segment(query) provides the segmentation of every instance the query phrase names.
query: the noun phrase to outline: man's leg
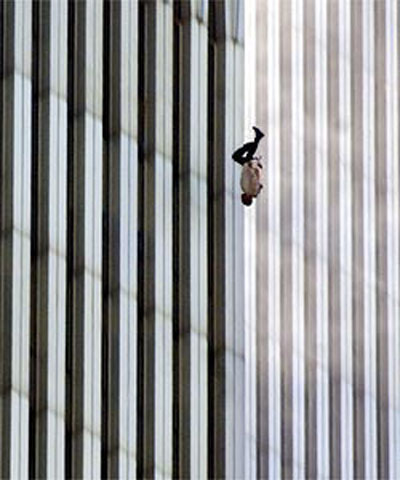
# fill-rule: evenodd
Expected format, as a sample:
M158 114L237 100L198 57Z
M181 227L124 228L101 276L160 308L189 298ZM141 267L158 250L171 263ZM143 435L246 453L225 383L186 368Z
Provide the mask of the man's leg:
M232 155L233 160L237 162L242 165L248 160L246 155L253 145L253 141L245 144L241 147L236 150Z

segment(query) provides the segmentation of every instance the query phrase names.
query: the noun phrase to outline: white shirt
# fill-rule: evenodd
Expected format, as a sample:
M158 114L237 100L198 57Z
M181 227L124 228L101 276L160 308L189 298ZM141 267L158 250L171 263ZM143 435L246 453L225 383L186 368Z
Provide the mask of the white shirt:
M258 160L251 160L243 165L242 170L240 184L243 192L254 197L256 197L260 191L262 185L261 181L262 167L261 169Z

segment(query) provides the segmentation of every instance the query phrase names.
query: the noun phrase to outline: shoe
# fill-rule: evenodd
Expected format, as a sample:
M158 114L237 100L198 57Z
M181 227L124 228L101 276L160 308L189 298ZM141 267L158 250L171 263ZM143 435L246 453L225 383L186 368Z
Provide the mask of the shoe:
M257 138L261 138L265 136L265 134L259 129L255 126L252 127L255 132Z

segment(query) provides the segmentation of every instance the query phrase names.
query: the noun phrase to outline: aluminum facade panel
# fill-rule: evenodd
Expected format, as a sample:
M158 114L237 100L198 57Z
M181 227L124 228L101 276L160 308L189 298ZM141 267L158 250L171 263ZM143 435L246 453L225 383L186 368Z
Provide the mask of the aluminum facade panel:
M398 203L398 37L399 31L398 2L390 0L370 1L259 0L257 7L258 48L257 57L257 105L256 122L267 134L267 201L257 209L258 294L257 307L258 336L257 353L258 475L262 478L294 477L375 478L396 478L398 466L396 449L398 433L398 377L395 373L398 357L397 325L399 296L398 247L399 208ZM283 324L291 325L295 333L289 342ZM282 398L292 391L289 403Z
M254 264L245 275L246 224L239 189L240 168L231 160L231 152L243 141L244 89L243 1L207 1L51 0L44 2L13 0L0 3L0 188L0 477L97 478L173 477L176 471L183 477L255 478L255 350L255 311L247 330L245 288L246 276L254 273ZM182 33L180 50L176 48L176 35ZM176 11L183 9L178 28Z

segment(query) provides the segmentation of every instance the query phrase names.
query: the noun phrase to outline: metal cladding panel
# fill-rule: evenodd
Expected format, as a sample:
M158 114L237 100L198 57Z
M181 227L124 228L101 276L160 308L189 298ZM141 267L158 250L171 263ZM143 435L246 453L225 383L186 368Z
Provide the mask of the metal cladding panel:
M17 3L6 2L1 5L0 16L1 27L0 86L1 103L0 108L0 204L0 329L1 337L0 356L0 437L8 440L0 442L0 476L5 477L27 477L29 468L27 453L29 442L29 422L30 324L29 320L31 307L30 282L31 262L30 258L31 242L31 199L30 194L32 163L32 86L31 68L32 62L30 45L32 34L32 2Z
M0 476L16 478L184 477L203 478L212 475L233 478L255 477L254 418L254 331L246 328L246 279L254 270L254 263L245 276L245 217L239 191L240 169L231 159L231 152L243 141L244 97L244 1L89 0L33 2L29 0L0 1L0 230Z
M399 293L398 248L398 155L399 129L398 114L399 62L398 45L399 25L398 2L391 0L354 2L349 1L284 0L280 2L257 0L257 67L256 122L267 134L267 200L257 212L258 283L257 287L258 357L257 369L258 389L258 474L264 478L366 477L395 478L398 473L397 442L400 380L391 373L398 360L399 344L394 323L398 316Z

